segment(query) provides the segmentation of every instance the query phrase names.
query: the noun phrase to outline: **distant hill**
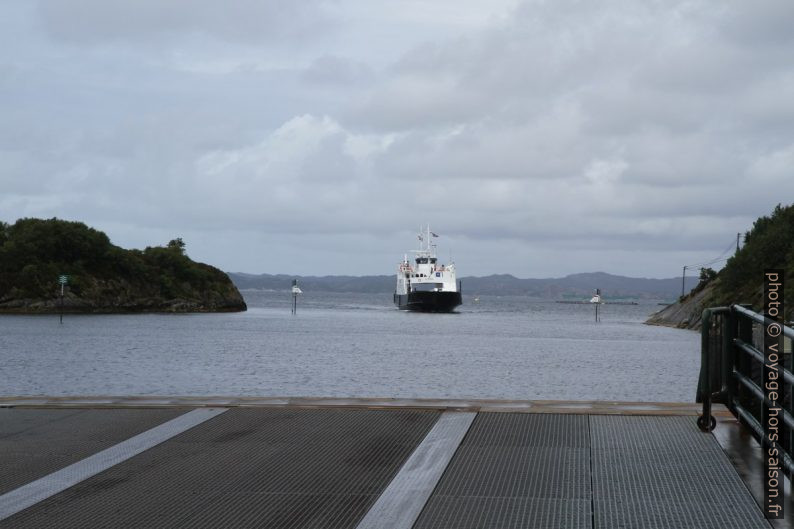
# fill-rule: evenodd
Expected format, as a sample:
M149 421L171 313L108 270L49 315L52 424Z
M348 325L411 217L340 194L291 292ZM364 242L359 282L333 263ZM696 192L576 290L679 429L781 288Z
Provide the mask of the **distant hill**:
M227 274L239 289L280 290L286 290L290 288L292 279L298 279L302 290L309 291L378 293L393 291L395 280L393 276L294 276L281 274L277 275L264 274L258 275L242 273L232 273Z
M58 277L62 274L70 276L62 304L66 312L206 312L246 310L246 305L238 290L225 273L211 266L193 261L185 254L185 246L181 239L174 239L165 246L148 247L143 250L127 250L112 244L106 234L78 222L27 218L10 225L0 221L0 312L30 313L58 311L60 307Z
M672 300L677 299L681 292L681 278L659 279L633 278L596 272L575 274L560 278L534 279L520 279L508 274L461 278L463 292L474 294L520 295L551 299L589 299L595 288L600 288L605 299L659 299ZM392 293L395 285L395 277L391 275L371 276L298 276L261 274L229 273L229 277L241 289L287 290L290 286L292 279L298 279L302 290L309 291ZM689 277L686 284L687 291L697 285L697 278Z

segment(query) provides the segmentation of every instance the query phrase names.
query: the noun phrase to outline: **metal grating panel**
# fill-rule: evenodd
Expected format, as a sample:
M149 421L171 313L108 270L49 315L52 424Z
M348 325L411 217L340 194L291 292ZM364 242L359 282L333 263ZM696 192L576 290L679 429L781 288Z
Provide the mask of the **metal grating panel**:
M184 413L185 409L34 409L0 408L0 494L4 494L14 489L58 470Z
M502 446L537 447L542 446L559 448L564 447L585 448L589 447L589 434L587 426L587 417L583 415L565 414L503 413L480 413L471 428L464 442L464 446Z
M225 408L203 408L193 410L115 445L0 496L0 520L11 516L69 488L176 435L221 413L226 412Z
M390 529L411 529L475 418L476 413L445 411L422 442L405 462L398 473L359 524L356 529L380 529L386 527Z
M26 528L113 527L243 527L343 529L355 526L440 415L434 411L394 410L314 410L237 408L233 409L24 511L0 523L0 527Z
M563 529L585 527L590 527L591 518L590 499L562 499L514 497L464 497L434 496L430 501L421 518L421 524L414 527L423 527L458 529Z
M576 415L480 413L414 527L418 529L465 529L542 527L547 528L591 527L588 428L587 416Z
M310 409L233 409L0 522L0 527L241 527L354 529L439 417L436 411ZM692 417L663 417L482 413L477 416L414 527L419 528L489 529L582 527L663 529L690 528L770 528L713 436L699 432ZM184 410L90 410L15 410L0 410L0 448L0 461L41 461L68 457L103 443L113 444L158 413L180 414ZM27 454L20 447L36 447Z
M618 449L628 451L636 451L654 449L673 449L682 453L703 450L708 451L721 450L712 436L706 435L696 427L695 418L688 416L625 416L611 415L601 416L590 416L591 443L594 450L605 449Z
M564 498L590 498L589 450L585 449L554 449L550 447L491 447L461 446L456 457L460 463L450 467L447 475L437 488L437 494L450 496Z
M302 493L295 494L234 492L216 495L205 508L197 509L193 516L179 521L178 526L196 529L234 528L323 529L354 527L375 497L370 495L348 494L337 495Z
M58 421L84 412L86 410L74 409L38 409L16 408L0 408L0 440L28 431L33 430L46 424L54 425Z
M693 417L643 417L591 416L593 439L593 496L596 528L641 528L645 529L698 528L731 529L770 528L760 510L713 436L699 431Z

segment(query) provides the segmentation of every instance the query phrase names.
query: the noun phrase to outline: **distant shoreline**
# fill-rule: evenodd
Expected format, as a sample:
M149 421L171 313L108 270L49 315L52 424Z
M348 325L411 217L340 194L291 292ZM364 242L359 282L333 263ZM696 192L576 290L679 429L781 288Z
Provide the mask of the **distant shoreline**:
M525 295L547 300L575 300L590 299L595 289L600 289L607 300L635 300L674 301L681 294L681 278L656 279L636 278L597 272L570 275L562 278L534 279L521 279L505 274L480 277L469 276L460 279L463 295ZM226 272L239 290L266 290L279 291L289 289L294 278L305 292L311 291L392 294L395 286L395 276L388 275L366 276L292 276L284 274L250 274ZM697 278L686 278L685 289L689 290L697 284Z
M177 314L199 314L228 313L245 312L246 309L233 308L215 309L211 310L207 309L178 310L160 309L118 309L120 310L101 308L103 309L83 310L64 310L63 315L121 315L144 314L160 314L164 315ZM37 315L46 316L60 315L61 310L46 310L16 309L0 308L0 315L20 315L33 316Z

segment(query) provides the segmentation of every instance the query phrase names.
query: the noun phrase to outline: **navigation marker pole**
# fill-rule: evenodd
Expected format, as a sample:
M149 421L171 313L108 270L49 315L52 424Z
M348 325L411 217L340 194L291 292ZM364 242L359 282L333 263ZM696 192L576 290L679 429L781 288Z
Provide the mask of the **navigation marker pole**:
M590 302L594 304L595 306L595 321L597 322L601 321L599 319L598 309L601 302L601 298L600 289L596 289L595 295L591 298Z
M298 294L302 293L301 289L297 285L297 280L293 278L292 285L292 306L291 313L296 316L297 312L297 300Z
M60 275L58 281L60 285L60 324L64 323L63 322L64 296L64 287L68 281L68 275Z

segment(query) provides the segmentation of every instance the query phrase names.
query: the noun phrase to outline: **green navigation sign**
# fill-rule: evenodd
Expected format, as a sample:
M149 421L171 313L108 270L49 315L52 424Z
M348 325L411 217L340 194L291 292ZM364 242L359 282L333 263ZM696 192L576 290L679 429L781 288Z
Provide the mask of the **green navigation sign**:
M64 295L64 290L65 286L68 282L69 276L64 274L58 276L58 282L60 285L60 323L63 324L63 317Z

